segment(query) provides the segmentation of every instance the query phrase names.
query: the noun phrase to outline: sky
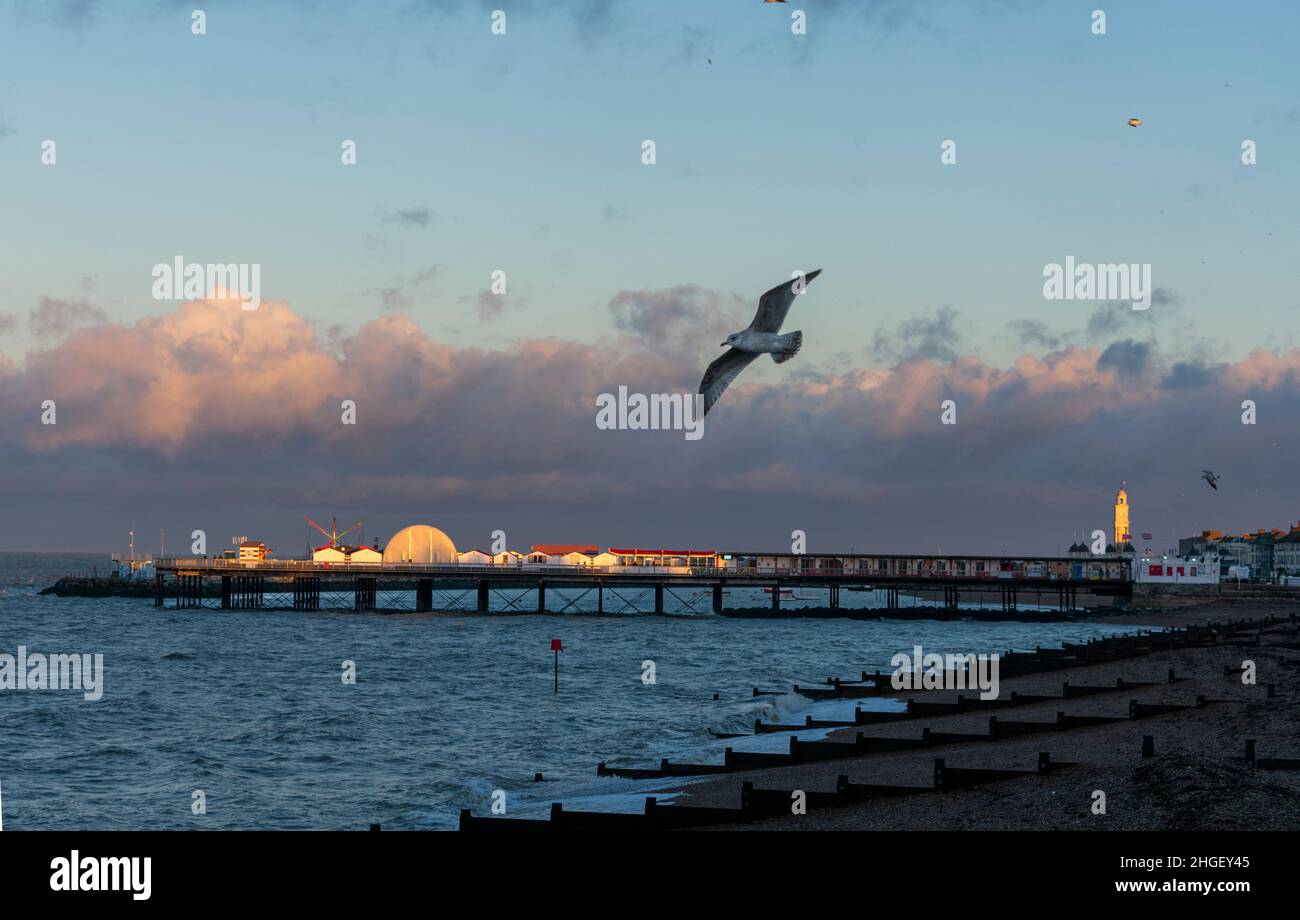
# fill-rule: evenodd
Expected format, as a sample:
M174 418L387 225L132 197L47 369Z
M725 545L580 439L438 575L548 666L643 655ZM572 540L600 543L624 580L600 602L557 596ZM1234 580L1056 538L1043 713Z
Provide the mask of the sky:
M813 551L1061 551L1081 535L1109 527L1114 489L1128 482L1134 529L1161 549L1207 527L1233 532L1296 524L1298 294L1293 280L1300 116L1294 55L1300 24L1286 3L844 0L679 2L675 0L205 3L206 34L192 34L193 3L0 2L0 451L6 519L0 550L122 550L131 527L145 548L178 550L200 528L215 548L242 534L298 555L311 535L301 517L364 520L368 542L412 523L434 523L466 549L504 529L515 549L542 541L785 550L799 528ZM803 331L803 349L790 363L754 362L711 412L699 442L672 431L597 430L594 399L605 392L693 392L724 336L745 326L762 291L815 267L824 272L795 303L784 329ZM1043 267L1066 261L1151 265L1153 306L1043 298ZM264 303L252 312L227 299L156 300L152 267L174 261L257 264ZM1206 467L1224 476L1217 493L1198 479ZM356 425L341 424L341 401L356 402ZM1243 400L1255 402L1256 424L1242 425ZM506 13L506 34L492 34L494 9ZM957 423L941 424L941 403L951 399ZM340 162L345 140L356 143L356 164ZM944 141L956 142L956 163L940 161Z

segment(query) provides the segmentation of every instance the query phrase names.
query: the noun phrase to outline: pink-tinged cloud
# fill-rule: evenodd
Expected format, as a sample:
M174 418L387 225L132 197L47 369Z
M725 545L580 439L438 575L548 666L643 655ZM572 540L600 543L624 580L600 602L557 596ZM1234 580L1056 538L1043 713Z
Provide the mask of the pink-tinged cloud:
M1222 368L1213 384L1192 390L1162 389L1163 360L1136 379L1100 365L1100 351L1076 347L1021 357L1004 369L964 356L947 363L925 358L828 374L761 360L708 416L702 441L688 443L678 431L597 431L594 400L600 393L692 391L703 360L646 345L638 335L677 335L676 323L713 314L728 302L679 291L628 296L625 335L594 344L542 339L494 350L454 347L435 341L405 314L385 314L343 337L326 339L283 301L250 312L229 301L198 301L129 325L105 323L72 332L57 345L32 351L18 367L0 357L0 418L10 436L5 456L10 474L1 494L21 508L38 482L46 504L30 506L34 521L49 511L52 493L70 502L104 497L95 470L114 470L113 493L166 506L211 502L218 515L223 495L245 496L289 522L318 505L352 504L403 524L428 515L506 517L531 514L573 538L614 540L590 531L595 526L621 527L619 539L669 539L679 526L734 545L748 534L814 528L864 547L879 527L915 542L942 530L950 541L990 525L1024 537L1036 527L1067 534L1105 525L1107 494L1120 479L1151 479L1142 510L1198 514L1223 514L1191 506L1200 468L1212 468L1272 490L1294 479L1276 460L1296 451L1300 352L1258 352ZM1241 426L1239 404L1255 398L1268 428ZM1058 520L1030 526L1015 513L1017 502ZM668 318L653 316L646 306L676 298L685 307ZM40 405L47 398L58 403L58 424L40 425ZM357 425L341 424L342 400L356 401ZM942 402L957 404L957 425L941 425ZM1236 529L1236 523L1216 516L1193 523Z

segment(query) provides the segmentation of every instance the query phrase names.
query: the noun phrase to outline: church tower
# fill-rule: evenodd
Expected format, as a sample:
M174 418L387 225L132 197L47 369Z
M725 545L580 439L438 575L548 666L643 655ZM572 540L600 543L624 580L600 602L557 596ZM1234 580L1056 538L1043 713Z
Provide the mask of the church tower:
M1114 511L1114 544L1118 549L1131 540L1129 520L1129 507L1127 494L1124 488L1126 482L1121 484L1121 488L1116 492Z

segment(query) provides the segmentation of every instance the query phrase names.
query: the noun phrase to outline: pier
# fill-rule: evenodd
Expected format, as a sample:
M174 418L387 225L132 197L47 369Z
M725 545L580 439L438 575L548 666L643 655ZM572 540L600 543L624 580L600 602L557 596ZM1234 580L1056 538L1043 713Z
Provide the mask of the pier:
M900 610L900 597L913 596L935 601L935 609L981 608L1013 615L1022 604L1068 612L1089 606L1122 605L1132 597L1131 560L1109 556L1094 560L1060 557L883 556L879 555L791 556L727 554L721 558L773 560L773 565L697 567L681 570L642 566L599 566L423 564L404 563L348 564L269 559L255 562L228 559L162 558L155 561L154 606L184 608L448 612L567 613L583 600L594 601L596 614L665 613L670 602L675 613L726 613L729 588L767 589L762 608L739 608L746 615L783 616L782 595L798 592L797 601L822 600L817 610L842 611L842 592L874 590L883 594L883 610Z

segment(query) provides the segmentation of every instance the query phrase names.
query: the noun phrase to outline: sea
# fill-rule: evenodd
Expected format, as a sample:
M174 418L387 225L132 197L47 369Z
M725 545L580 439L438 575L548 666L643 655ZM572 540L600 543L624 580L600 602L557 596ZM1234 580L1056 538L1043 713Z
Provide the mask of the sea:
M728 744L739 750L785 750L788 734L722 740L712 734L749 731L755 719L784 723L852 717L853 706L902 708L894 698L812 702L789 688L890 667L891 656L920 644L926 652L976 654L1049 646L1130 631L1102 620L1036 623L958 620L742 619L712 615L698 598L670 599L665 615L610 613L594 616L594 597L577 599L564 614L493 612L379 613L154 608L151 598L58 598L38 592L64 575L109 571L107 554L0 554L0 655L102 655L102 694L97 700L76 689L0 689L0 818L7 829L367 829L453 829L463 808L487 816L496 800L513 817L544 817L552 801L590 810L640 811L647 794L671 802L670 789L683 782L596 777L596 766L656 766L661 758L719 763ZM735 589L727 605L763 607L771 601L757 589ZM845 606L884 606L869 593L842 593ZM783 692L755 697L754 688ZM788 603L812 603L796 593Z

